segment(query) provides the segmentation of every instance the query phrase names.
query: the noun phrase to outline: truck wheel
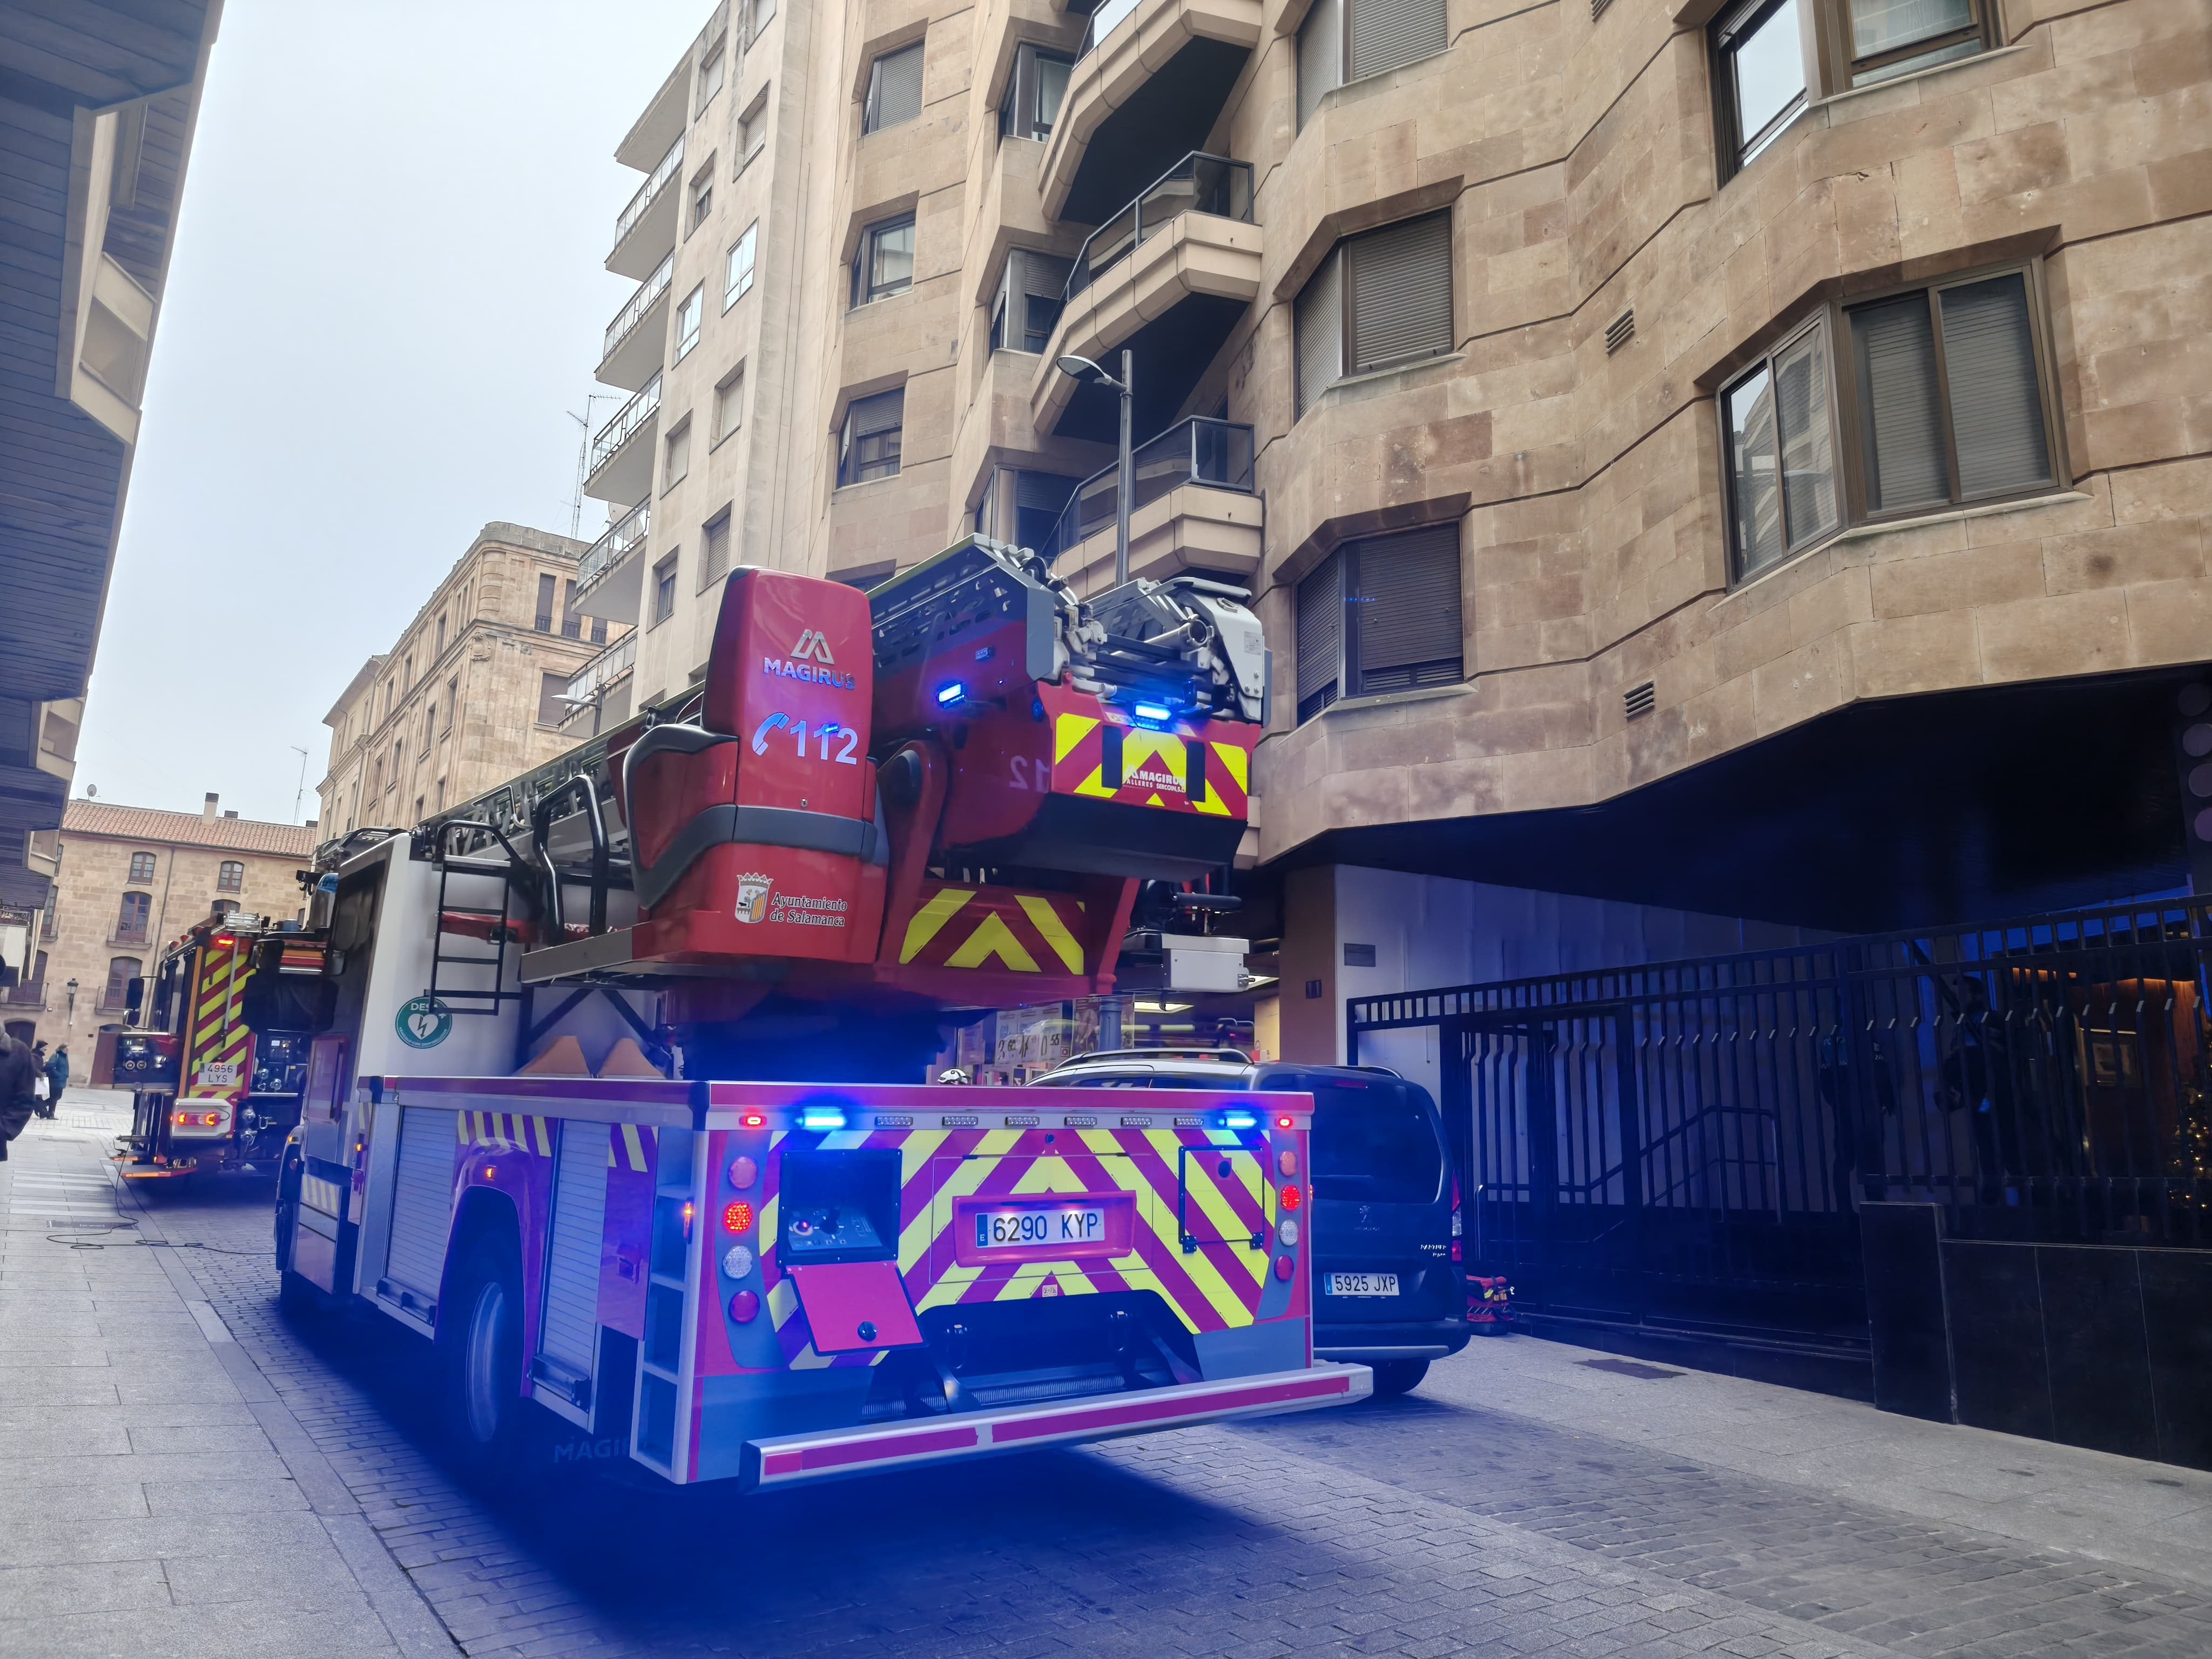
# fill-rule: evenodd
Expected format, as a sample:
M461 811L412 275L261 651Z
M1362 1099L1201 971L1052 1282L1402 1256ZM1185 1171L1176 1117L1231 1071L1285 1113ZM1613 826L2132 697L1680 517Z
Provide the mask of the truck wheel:
M448 1423L463 1451L477 1457L503 1449L514 1436L520 1413L521 1304L519 1272L511 1247L482 1239L472 1246L452 1288L450 1337L444 1309L441 1312Z
M1425 1359L1401 1359L1379 1362L1372 1365L1374 1396L1378 1398L1401 1396L1413 1389L1424 1379L1430 1363Z

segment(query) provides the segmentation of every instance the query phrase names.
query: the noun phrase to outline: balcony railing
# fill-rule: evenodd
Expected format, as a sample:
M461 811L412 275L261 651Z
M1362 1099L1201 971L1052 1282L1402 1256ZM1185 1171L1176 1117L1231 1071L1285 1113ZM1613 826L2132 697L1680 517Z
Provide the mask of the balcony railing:
M618 248L680 169L684 159L684 140L680 134L617 217L614 244Z
M634 671L638 635L632 632L586 665L569 679L565 695L580 703L588 703L604 690Z
M1079 63L1119 26L1131 16L1137 9L1139 0L1103 0L1091 13L1082 42L1076 55Z
M1174 164L1154 183L1092 233L1077 253L1064 289L1064 301L1070 301L1161 228L1185 213L1199 212L1245 222L1251 222L1253 209L1253 169L1249 163L1194 151Z
M608 325L605 337L601 362L611 356L637 327L653 306L667 293L672 276L672 252L640 285L637 290Z
M587 463L587 477L597 473L638 428L657 414L661 387L660 376L657 375L629 400L594 438Z
M649 531L650 498L641 501L615 523L589 548L578 563L577 594L580 599L590 592L603 578L646 541Z
M1252 426L1195 416L1173 427L1133 451L1133 509L1138 510L1188 483L1250 493L1254 487L1254 430ZM1111 531L1115 520L1119 468L1116 463L1086 479L1077 487L1054 526L1048 547L1036 550L1054 560L1102 530Z

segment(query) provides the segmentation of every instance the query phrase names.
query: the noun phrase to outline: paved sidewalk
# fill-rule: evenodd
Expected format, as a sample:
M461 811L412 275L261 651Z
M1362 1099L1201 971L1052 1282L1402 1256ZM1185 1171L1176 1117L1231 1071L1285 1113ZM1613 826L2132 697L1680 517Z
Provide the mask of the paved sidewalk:
M116 1127L112 1109L90 1091L70 1091L54 1121L33 1121L0 1165L0 1655L56 1659L81 1655L319 1656L452 1655L455 1650L339 1483L235 1343L173 1249L152 1245L161 1233L117 1185L106 1158Z

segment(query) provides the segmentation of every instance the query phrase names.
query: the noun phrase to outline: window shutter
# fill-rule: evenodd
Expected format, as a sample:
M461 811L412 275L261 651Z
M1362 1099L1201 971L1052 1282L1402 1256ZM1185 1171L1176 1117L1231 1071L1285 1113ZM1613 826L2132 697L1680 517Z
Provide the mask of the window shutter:
M2052 477L2038 383L2025 278L2016 273L1939 292L1944 350L1961 492L1968 497L2050 482Z
M1353 373L1450 351L1453 343L1451 278L1452 247L1450 217L1448 212L1406 222L1361 237L1349 245L1352 284L1350 369Z
M856 401L852 404L850 415L852 437L857 439L897 428L902 424L903 389L900 388Z
M1359 693L1365 695L1458 682L1464 678L1459 532L1455 522L1368 540L1357 544L1355 605L1347 606L1357 617Z
M702 556L702 591L726 574L730 567L731 548L731 516L726 513L705 528Z
M1343 561L1341 553L1332 553L1322 565L1299 584L1297 591L1297 720L1304 721L1337 700L1340 694L1341 647L1345 606L1342 578Z
M1341 249L1333 250L1300 293L1295 308L1298 415L1302 416L1342 374L1340 289Z
M1852 312L1850 324L1860 405L1869 508L1879 512L1949 501L1949 483L1936 387L1932 331L1926 294L1917 292L1901 300Z
M1315 0L1299 30L1297 40L1297 121L1301 131L1310 119L1323 94L1342 83L1341 47L1342 20L1340 7L1345 0Z
M866 130L872 132L917 118L921 110L923 45L918 44L878 58L873 66Z
M1449 42L1445 0L1346 0L1351 5L1350 64L1344 80L1358 81L1443 51Z
M1017 250L1010 257L1020 260L1020 283L1024 294L1052 300L1056 304L1061 300L1073 264L1072 259L1028 250Z

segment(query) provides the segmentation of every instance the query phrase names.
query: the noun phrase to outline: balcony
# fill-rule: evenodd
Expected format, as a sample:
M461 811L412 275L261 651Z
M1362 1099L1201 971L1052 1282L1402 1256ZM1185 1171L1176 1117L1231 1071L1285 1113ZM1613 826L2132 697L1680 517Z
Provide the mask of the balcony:
M650 526L649 499L641 501L599 538L579 562L574 609L579 615L634 625L639 619L642 586L643 556Z
M570 678L565 694L570 705L561 723L564 727L581 720L592 734L629 717L630 701L628 684L634 676L638 637L634 632L611 646Z
M1191 568L1242 579L1256 574L1261 563L1263 514L1254 477L1255 434L1251 426L1197 417L1177 424L1133 451L1130 574L1157 580ZM1085 598L1103 591L1113 583L1119 464L1100 471L1077 487L1045 547L1038 550L1055 560L1057 571Z
M684 142L680 135L618 216L613 245L605 268L617 274L639 280L649 276L677 245L680 189L676 186L684 155Z
M1119 428L1116 395L1092 384L1081 386L1054 367L1058 356L1073 353L1115 368L1108 355L1126 345L1136 353L1134 424L1139 431L1157 429L1176 416L1247 307L1261 291L1260 229L1252 223L1252 174L1249 164L1193 152L1176 162L1103 223L1079 251L1068 281L1062 315L1038 364L1031 391L1032 416L1037 433L1111 442Z
M1108 0L1095 10L1042 164L1041 196L1048 217L1097 224L1176 157L1201 146L1212 130L1249 55L1262 37L1262 7L1258 0Z
M647 496L652 483L660 392L660 379L656 374L595 436L587 459L585 494L593 499L612 501L636 501Z
M642 171L648 171L686 128L693 60L691 52L686 50L615 150L615 159L619 164Z
M602 382L635 392L656 377L662 364L666 303L672 274L672 252L646 277L607 327L597 378Z

